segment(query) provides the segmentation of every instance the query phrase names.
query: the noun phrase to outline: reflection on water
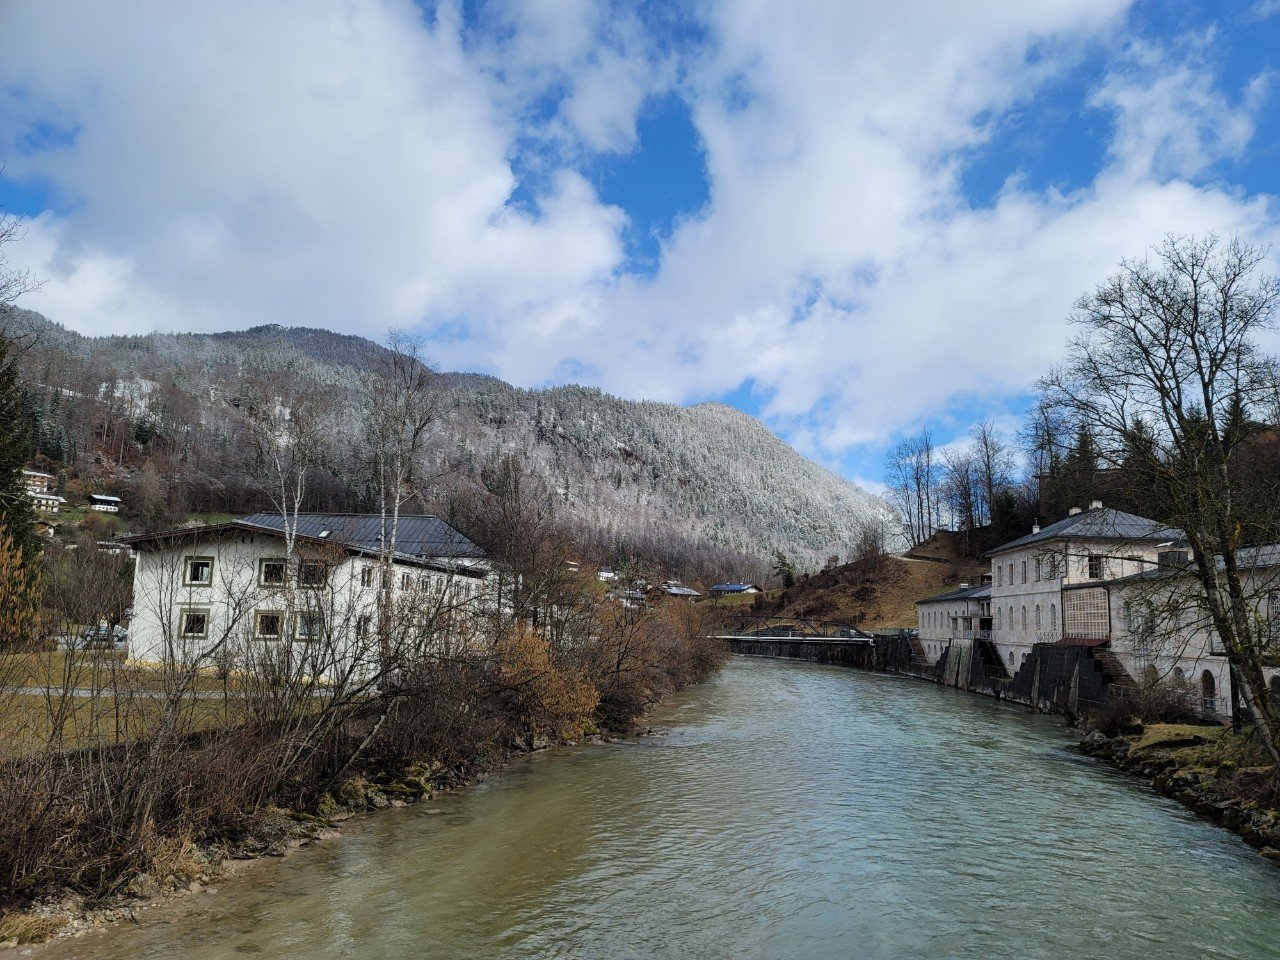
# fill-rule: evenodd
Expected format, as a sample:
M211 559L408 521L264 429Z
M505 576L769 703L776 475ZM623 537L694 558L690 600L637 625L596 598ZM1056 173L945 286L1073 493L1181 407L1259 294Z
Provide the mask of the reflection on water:
M653 719L665 734L625 744L577 747L536 756L465 794L351 823L344 838L263 868L201 900L198 912L56 946L51 956L224 958L249 954L312 960L344 957L805 958L1241 958L1280 956L1280 872L1233 837L1069 750L1070 737L1054 722L934 686L868 673L784 662L737 660L717 681L672 699Z

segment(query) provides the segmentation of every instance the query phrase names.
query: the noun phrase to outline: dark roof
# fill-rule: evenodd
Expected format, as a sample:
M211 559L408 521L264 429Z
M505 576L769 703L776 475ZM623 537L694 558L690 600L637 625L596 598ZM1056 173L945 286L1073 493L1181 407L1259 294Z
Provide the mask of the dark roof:
M395 530L396 553L421 558L483 559L484 551L440 518L427 515L401 515ZM337 542L375 553L383 548L384 521L379 514L298 514L296 531L300 536ZM280 531L284 531L284 518L279 514L259 513L240 518L238 523ZM389 539L391 535L391 522L386 520L385 535Z
M394 560L428 566L432 560L485 559L484 551L444 521L432 516L402 516L398 522ZM360 554L377 555L381 552L381 516L376 514L299 514L296 532L299 539L312 544L331 543ZM190 528L180 528L123 538L119 542L137 546L171 539L198 538L213 534L252 532L284 536L284 518L277 514L259 513L226 523Z
M958 589L949 592L919 600L916 604L943 602L964 599L983 599L991 596L991 584L982 584L981 585Z
M664 585L663 589L667 594L675 596L701 596L700 592L692 588L682 585L674 584L676 585Z
M1067 517L1036 532L996 547L984 555L989 556L1035 543L1055 539L1079 539L1137 541L1181 541L1185 536L1180 529L1169 527L1158 521L1107 508L1095 508Z

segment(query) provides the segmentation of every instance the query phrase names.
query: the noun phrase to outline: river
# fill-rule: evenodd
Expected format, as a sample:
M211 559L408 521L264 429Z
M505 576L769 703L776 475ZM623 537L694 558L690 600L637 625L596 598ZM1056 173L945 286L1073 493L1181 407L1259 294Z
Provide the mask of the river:
M153 909L142 926L91 934L47 949L46 956L72 958L337 958L895 958L1260 958L1280 956L1280 871L1234 837L1071 749L1072 737L1057 721L918 681L809 664L736 659L717 680L672 698L653 715L654 736L618 744L584 745L541 753L458 795L352 821L339 839L260 866L211 894L187 897L181 910Z

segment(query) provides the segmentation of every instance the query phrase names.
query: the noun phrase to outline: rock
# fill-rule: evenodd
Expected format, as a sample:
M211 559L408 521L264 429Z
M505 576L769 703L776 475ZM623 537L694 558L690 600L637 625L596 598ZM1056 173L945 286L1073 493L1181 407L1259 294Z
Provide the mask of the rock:
M188 884L187 889L190 893L199 893L203 891L204 887L198 880L193 880Z
M1263 848L1259 851L1260 855L1268 859L1276 861L1280 861L1280 849L1268 846Z
M1081 739L1080 745L1086 752L1098 749L1104 744L1108 742L1108 738L1099 730L1092 730Z

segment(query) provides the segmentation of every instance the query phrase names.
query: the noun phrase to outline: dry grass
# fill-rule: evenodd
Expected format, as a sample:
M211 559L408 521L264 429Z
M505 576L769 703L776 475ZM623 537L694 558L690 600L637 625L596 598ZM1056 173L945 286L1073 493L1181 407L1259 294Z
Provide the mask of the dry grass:
M1183 769L1213 769L1221 767L1265 767L1271 765L1266 752L1259 740L1248 731L1237 734L1226 728L1185 724L1148 724L1133 742L1135 749L1146 751L1158 751L1172 757Z
M57 933L66 923L66 917L47 916L28 912L9 912L0 914L0 945L7 941L21 945L44 942Z

